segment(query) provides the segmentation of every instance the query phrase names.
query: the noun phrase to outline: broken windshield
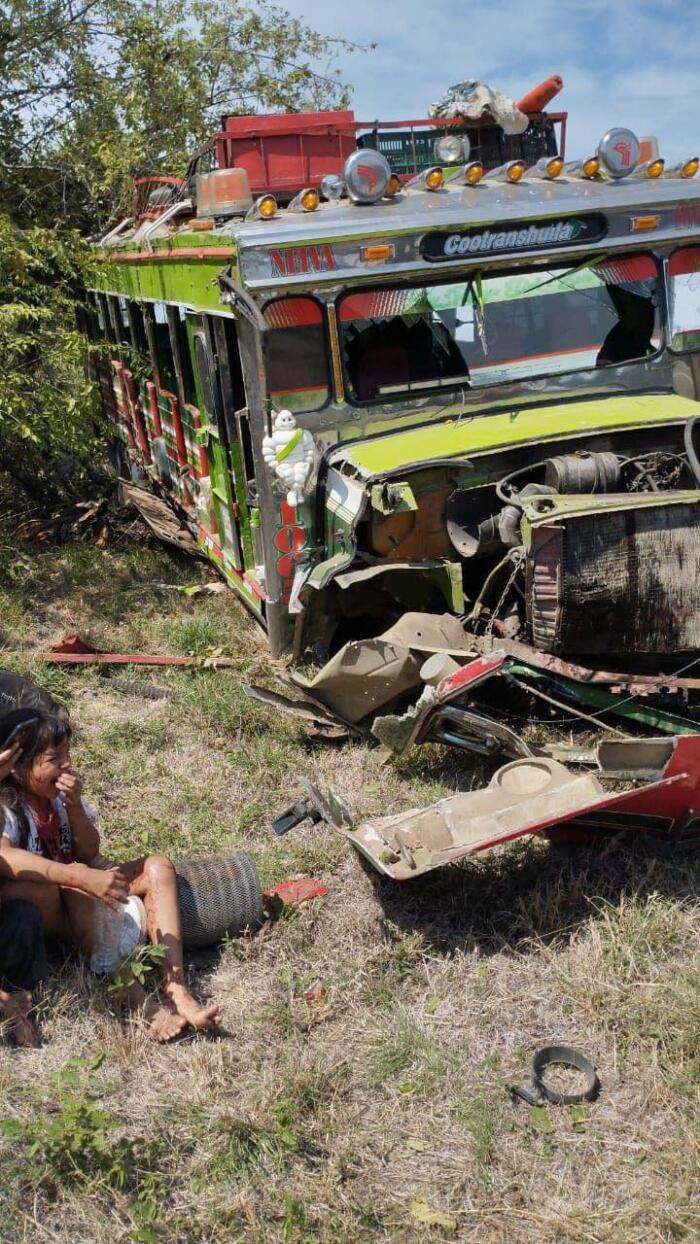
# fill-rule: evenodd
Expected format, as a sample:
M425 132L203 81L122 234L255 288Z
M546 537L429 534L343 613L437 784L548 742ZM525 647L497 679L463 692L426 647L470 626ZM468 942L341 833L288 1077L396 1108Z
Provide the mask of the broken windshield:
M520 270L502 275L479 273L457 283L352 291L339 300L338 315L344 368L350 396L361 402L388 399L395 395L446 388L484 386L625 363L652 355L660 346L660 318L657 308L659 275L655 259L646 255L586 260L584 264Z

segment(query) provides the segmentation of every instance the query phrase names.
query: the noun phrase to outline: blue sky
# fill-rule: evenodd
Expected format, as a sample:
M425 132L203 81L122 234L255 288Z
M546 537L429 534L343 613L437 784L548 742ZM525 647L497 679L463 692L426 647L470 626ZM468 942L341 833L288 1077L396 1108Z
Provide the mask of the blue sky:
M544 78L559 72L566 86L555 104L569 112L567 155L572 158L590 155L604 131L614 125L627 125L639 135L657 134L661 153L669 160L700 153L700 0L516 0L305 0L281 0L282 6L317 30L365 44L377 42L377 50L339 57L338 64L345 79L354 85L353 107L361 120L426 116L429 104L440 96L446 86L468 77L496 86L516 99Z

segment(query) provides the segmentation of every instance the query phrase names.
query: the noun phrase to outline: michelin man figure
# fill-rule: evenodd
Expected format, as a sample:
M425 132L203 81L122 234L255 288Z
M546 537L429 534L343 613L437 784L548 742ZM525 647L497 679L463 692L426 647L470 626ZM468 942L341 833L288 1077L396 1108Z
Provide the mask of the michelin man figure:
M298 427L294 415L288 410L282 410L277 415L274 422L272 435L264 437L262 443L263 458L269 468L287 487L287 503L295 508L302 500L304 486L310 470L314 455L314 439L309 431Z

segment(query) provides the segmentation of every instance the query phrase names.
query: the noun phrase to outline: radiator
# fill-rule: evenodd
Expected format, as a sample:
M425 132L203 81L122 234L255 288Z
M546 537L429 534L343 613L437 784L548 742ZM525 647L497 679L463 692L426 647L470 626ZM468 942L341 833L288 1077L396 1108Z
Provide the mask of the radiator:
M700 650L700 492L543 498L526 503L524 528L527 548L526 585L528 623L534 645L543 651L565 655L666 655Z

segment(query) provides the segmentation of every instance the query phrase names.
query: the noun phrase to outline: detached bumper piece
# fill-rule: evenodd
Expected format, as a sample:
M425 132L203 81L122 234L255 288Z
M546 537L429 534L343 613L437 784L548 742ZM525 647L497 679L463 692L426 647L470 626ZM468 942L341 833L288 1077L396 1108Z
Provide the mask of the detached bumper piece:
M577 774L556 761L539 757L516 760L498 770L483 790L449 796L424 809L413 809L401 814L369 820L352 829L342 830L358 850L384 875L402 882L477 853L492 849L526 835L543 834L552 840L569 841L582 838L588 841L626 831L678 840L700 835L700 822L693 813L700 799L700 736L689 735L667 740L640 740L600 745L597 756L598 774ZM610 794L603 783L622 780L636 784L635 789Z

